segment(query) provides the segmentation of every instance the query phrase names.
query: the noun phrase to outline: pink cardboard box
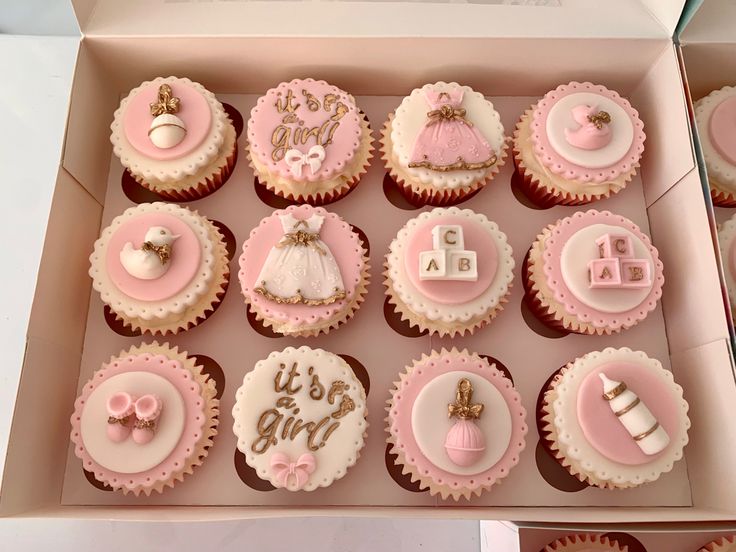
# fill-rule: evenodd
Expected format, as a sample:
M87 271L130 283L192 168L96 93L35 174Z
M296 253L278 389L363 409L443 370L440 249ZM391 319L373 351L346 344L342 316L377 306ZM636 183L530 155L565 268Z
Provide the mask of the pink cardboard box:
M736 515L735 477L736 429L731 410L736 398L726 320L716 257L710 243L711 228L691 142L686 99L672 35L683 2L572 0L555 7L430 3L421 5L391 2L224 2L77 0L74 4L83 31L72 92L66 136L37 287L0 498L0 515L135 519L208 520L280 516L334 515L507 519L553 522L628 522L730 519ZM640 325L618 336L562 336L539 326L523 306L519 274L525 252L540 229L577 208L532 209L513 189L513 165L508 162L493 184L463 205L489 215L507 233L516 261L516 283L506 309L491 326L461 340L415 337L396 324L385 305L381 276L383 255L397 230L420 211L408 209L384 192L384 169L378 158L353 194L328 207L365 232L370 244L372 276L368 297L355 319L335 332L309 341L265 336L249 323L235 277L218 312L198 328L164 340L210 359L220 370L220 431L207 459L191 478L160 495L136 498L102 490L90 484L70 446L68 421L78 389L98 366L122 349L152 338L122 336L106 323L102 305L87 276L89 252L102 226L140 197L123 191L123 169L111 153L108 127L121 96L144 80L173 73L201 82L246 118L258 95L279 82L299 76L321 77L353 93L370 120L375 136L387 115L412 88L438 80L462 82L489 96L499 111L509 136L522 111L559 83L582 79L602 83L628 97L644 119L647 142L640 174L623 193L593 206L627 215L651 235L666 268L662 304ZM684 460L654 484L621 493L574 485L539 446L533 414L537 397L548 376L567 360L607 345L645 350L673 371L691 405L692 429ZM492 356L509 369L529 414L530 433L519 464L502 484L472 502L442 501L416 489L394 468L386 449L383 408L395 375L414 358L444 346L464 347ZM236 454L230 411L243 375L268 353L298 342L352 356L370 380L368 444L348 476L326 489L302 494L261 490ZM242 155L228 183L219 192L189 205L226 226L233 233L236 255L251 228L274 209L272 200L256 196L252 172Z

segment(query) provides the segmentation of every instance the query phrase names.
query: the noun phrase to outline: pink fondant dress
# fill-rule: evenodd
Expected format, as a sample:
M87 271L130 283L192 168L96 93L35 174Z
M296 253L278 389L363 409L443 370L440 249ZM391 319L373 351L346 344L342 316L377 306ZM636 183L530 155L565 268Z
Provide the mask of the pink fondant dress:
M466 112L461 106L463 97L463 89L458 88L445 92L430 89L424 94L431 111L427 112L428 120L418 134L413 147L409 168L425 168L438 171L467 170L476 170L492 166L497 160L494 151L478 129L465 118Z

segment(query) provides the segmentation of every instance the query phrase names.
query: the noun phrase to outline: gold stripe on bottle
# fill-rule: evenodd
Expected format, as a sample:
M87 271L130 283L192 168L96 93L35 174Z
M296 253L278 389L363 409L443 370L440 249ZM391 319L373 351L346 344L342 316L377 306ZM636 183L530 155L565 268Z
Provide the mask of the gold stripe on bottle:
M639 397L638 397L628 405L620 410L619 411L615 411L614 414L618 417L619 417L625 414L631 410L635 407L641 402Z
M639 441L645 438L650 435L654 432L659 428L659 423L655 421L655 424L648 430L644 432L633 437L634 441Z
M603 393L603 398L609 401L626 391L627 387L625 383L623 381L613 389L607 392Z

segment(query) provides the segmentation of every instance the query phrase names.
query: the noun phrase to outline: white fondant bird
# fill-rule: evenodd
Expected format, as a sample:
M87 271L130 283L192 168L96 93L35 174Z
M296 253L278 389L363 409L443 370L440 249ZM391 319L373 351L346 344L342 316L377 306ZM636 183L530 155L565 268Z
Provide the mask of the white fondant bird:
M167 227L155 226L148 229L144 238L144 242L140 248L136 249L132 242L126 242L119 254L120 261L125 270L132 276L139 279L150 280L160 278L168 271L172 244L181 235L174 235Z

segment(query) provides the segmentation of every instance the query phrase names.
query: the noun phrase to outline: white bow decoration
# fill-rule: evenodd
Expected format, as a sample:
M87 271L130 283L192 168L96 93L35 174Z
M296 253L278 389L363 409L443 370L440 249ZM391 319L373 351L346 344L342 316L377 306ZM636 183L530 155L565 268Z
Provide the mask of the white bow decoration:
M323 146L319 145L313 145L306 154L303 153L296 149L291 149L286 152L284 159L290 170L297 178L302 176L302 167L307 164L310 166L311 174L314 175L320 168L325 156L325 150Z

